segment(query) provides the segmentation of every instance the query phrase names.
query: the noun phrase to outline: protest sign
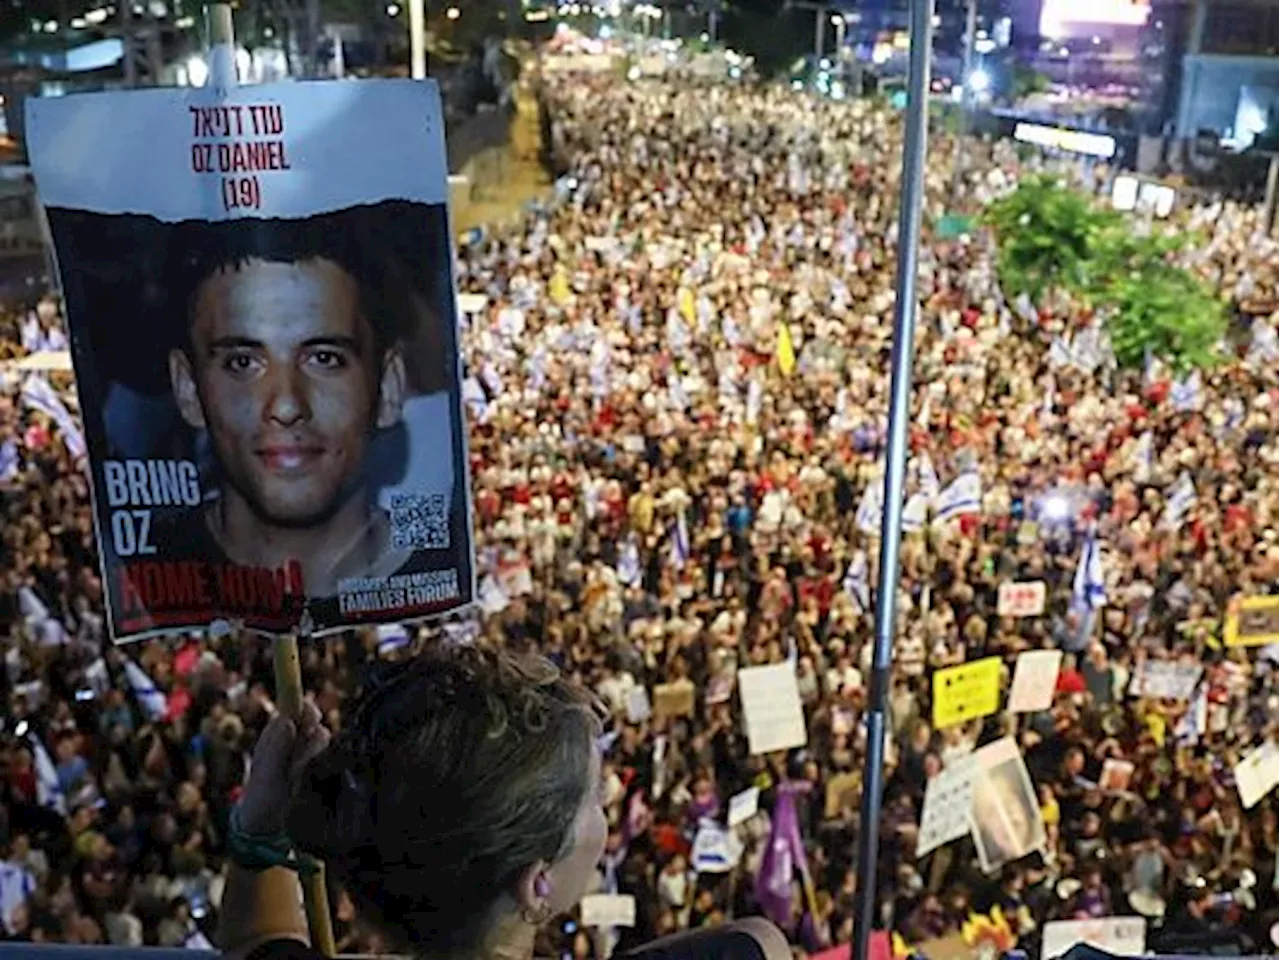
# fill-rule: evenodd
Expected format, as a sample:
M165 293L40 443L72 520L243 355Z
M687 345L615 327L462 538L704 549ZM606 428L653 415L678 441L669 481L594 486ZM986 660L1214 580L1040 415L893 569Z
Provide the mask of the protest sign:
M1146 945L1146 920L1142 917L1103 917L1094 919L1051 921L1044 924L1041 955L1044 960L1052 960L1063 955L1076 945L1083 943L1117 956L1137 957L1145 953Z
M828 779L825 792L824 815L829 819L837 818L845 809L856 810L860 801L862 789L862 781L859 772L837 773Z
M1046 588L1044 581L1032 581L1020 582L1008 581L1001 584L998 590L998 615L1004 617L1029 617L1042 615L1045 606Z
M933 709L934 727L941 728L951 726L973 719L987 716L998 710L1001 661L999 657L990 657L977 661L935 671L933 675Z
M758 787L751 787L731 797L729 806L728 819L728 826L734 827L748 820L758 812L758 806L760 790Z
M1128 790L1135 770L1134 764L1129 761L1109 758L1104 761L1099 778L1098 786L1101 790L1109 792L1123 792Z
M971 811L971 829L982 869L989 873L1046 845L1046 834L1037 797L1023 758L1013 737L1006 737L983 747L973 755L979 770L974 781Z
M1275 741L1268 741L1253 750L1240 761L1233 770L1233 774L1241 800L1241 804L1246 810L1252 808L1280 783L1280 752Z
M1129 694L1133 696L1163 699L1183 700L1190 699L1203 672L1201 664L1148 659L1136 670L1130 683Z
M744 845L735 832L721 825L713 819L704 818L700 820L694 839L690 861L696 873L727 873L737 866L744 851Z
M971 813L974 781L979 769L973 754L956 758L928 781L920 821L920 828L917 838L916 857L920 858L939 847L968 834L971 829Z
M603 928L620 927L635 927L636 907L634 896L627 894L592 894L583 897L580 903L581 915L581 922L584 927L599 927Z
M1224 644L1229 647L1240 646L1264 646L1280 642L1280 596L1233 597L1224 624Z
M804 746L807 742L807 734L794 667L789 661L773 665L747 668L738 671L738 683L746 724L750 753L758 754Z
M84 415L109 624L117 641L162 631L205 627L222 618L277 635L404 620L464 606L474 595L471 527L441 106L435 83L392 80L150 90L31 99L26 129L35 177L57 255Z
M1038 650L1022 652L1018 658L1008 700L1009 712L1037 712L1049 709L1052 703L1063 655L1060 650Z
M653 712L658 718L692 717L694 713L696 691L694 685L686 679L655 686L653 700Z

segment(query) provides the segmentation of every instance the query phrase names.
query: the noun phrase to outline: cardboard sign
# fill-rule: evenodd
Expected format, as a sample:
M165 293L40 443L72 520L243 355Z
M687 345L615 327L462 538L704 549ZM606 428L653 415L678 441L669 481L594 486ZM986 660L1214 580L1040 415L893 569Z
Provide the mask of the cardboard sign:
M654 686L653 711L658 718L693 717L695 709L696 689L691 681L684 679L671 683Z
M862 782L860 774L852 772L845 772L830 777L827 782L825 795L824 814L827 819L838 818L846 808L857 810L862 792Z
M1135 671L1128 691L1131 696L1162 699L1187 700L1191 698L1203 672L1201 664L1148 659Z
M432 81L370 80L153 89L30 99L26 131L32 166L56 254L83 414L108 625L117 642L156 633L205 629L222 619L270 634L318 633L422 618L469 605L476 595L465 439L443 114L437 86Z
M728 826L733 827L745 822L755 816L758 811L760 789L756 787L751 787L746 790L734 796L730 800L728 816Z
M746 724L750 753L754 755L801 747L807 745L807 732L794 667L790 662L738 670L738 685Z
M1001 658L989 657L977 661L935 671L933 675L933 724L940 729L992 714L999 708Z
M1046 597L1046 587L1044 581L1032 581L1020 582L1008 581L1001 584L998 590L998 615L1002 617L1025 617L1040 616L1044 612Z
M1233 771L1242 806L1247 810L1252 808L1280 783L1280 752L1275 741L1268 741L1252 751L1237 764Z
M1280 642L1280 596L1270 596L1238 597L1231 601L1224 625L1224 644L1229 647L1238 646L1264 646Z
M633 895L613 894L593 894L583 897L580 904L581 912L581 922L584 927L599 927L603 928L620 927L630 928L635 926L636 905Z
M977 760L972 753L955 759L927 783L917 840L916 857L920 858L937 848L970 833L974 781L979 771Z
M1008 710L1015 713L1044 711L1051 708L1064 652L1057 650L1037 650L1022 652L1018 658L1008 700Z
M1117 956L1137 957L1145 954L1146 942L1146 919L1142 917L1106 917L1094 919L1046 922L1043 929L1042 949L1041 954L1043 960L1052 960L1063 955L1076 945L1083 943Z

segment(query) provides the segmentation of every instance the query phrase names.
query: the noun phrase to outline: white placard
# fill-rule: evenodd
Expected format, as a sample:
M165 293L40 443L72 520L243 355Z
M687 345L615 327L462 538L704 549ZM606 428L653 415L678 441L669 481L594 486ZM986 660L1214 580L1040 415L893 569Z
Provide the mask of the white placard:
M1084 943L1117 956L1141 956L1146 950L1146 919L1141 917L1105 917L1096 919L1046 922L1043 929L1042 960L1051 960L1064 954L1077 944Z
M969 834L971 827L970 815L974 782L979 769L973 754L968 754L955 759L927 782L915 857L920 858L938 847Z
M1013 713L1042 711L1051 708L1063 655L1061 650L1036 650L1022 652L1018 658L1008 700L1008 710Z
M459 313L464 314L477 314L483 311L486 307L488 303L488 298L485 294L466 293L462 293L457 296L457 305Z
M633 895L611 894L594 894L583 897L581 904L581 922L584 927L625 927L630 928L635 926L636 905Z
M628 722L634 724L639 724L649 719L651 715L651 706L646 688L642 686L637 686L628 691L626 698L626 710Z
M1146 660L1134 674L1129 690L1130 696L1180 700L1190 699L1203 672L1201 664L1159 660Z
M734 796L730 800L728 818L728 826L733 827L747 821L757 813L760 791L758 787L752 787Z
M738 671L738 684L746 723L750 754L755 755L805 746L807 742L807 734L794 667L789 661L777 664L743 669Z
M1256 804L1280 783L1280 752L1275 741L1268 741L1252 751L1237 764L1233 771L1242 806L1246 809L1251 809Z

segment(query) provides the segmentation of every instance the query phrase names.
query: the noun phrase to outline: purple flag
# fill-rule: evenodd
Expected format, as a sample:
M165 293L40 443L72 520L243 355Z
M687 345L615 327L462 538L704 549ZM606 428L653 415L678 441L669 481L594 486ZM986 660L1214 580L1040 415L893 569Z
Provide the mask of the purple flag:
M778 786L772 814L771 831L754 889L756 899L764 915L784 929L793 929L792 906L795 874L798 869L802 877L808 877L808 868L804 845L801 838L796 808L796 795L804 785L784 781Z

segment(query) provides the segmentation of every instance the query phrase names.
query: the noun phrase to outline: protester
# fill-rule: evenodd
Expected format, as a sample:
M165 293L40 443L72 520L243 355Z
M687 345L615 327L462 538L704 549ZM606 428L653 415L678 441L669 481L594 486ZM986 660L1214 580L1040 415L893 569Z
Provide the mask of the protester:
M337 739L362 729L351 708L378 664L481 636L518 656L537 650L606 704L604 854L586 889L636 897L635 927L581 931L571 902L539 932L538 953L602 958L668 934L762 912L809 952L851 939L876 571L894 276L901 125L894 113L862 101L816 100L787 90L577 77L548 84L547 109L571 167L553 200L510 228L467 243L458 255L482 610L399 645L357 630L303 648L304 687ZM1234 934L1265 950L1276 915L1277 818L1273 794L1245 810L1232 772L1249 751L1277 737L1275 648L1227 648L1222 627L1232 597L1277 593L1277 246L1254 209L1189 195L1162 230L1202 233L1178 258L1213 284L1237 314L1222 364L1193 378L1151 362L1145 371L1116 370L1102 342L1087 358L1054 356L1053 338L1092 330L1093 312L1061 295L1007 303L997 281L993 241L982 229L947 238L935 227L944 211L975 212L1031 172L1080 170L1000 144L972 144L969 168L952 190L949 138L932 139L920 268L907 510L892 677L888 783L878 837L877 917L912 944L956 934L972 914L1000 905L1028 947L1052 919L1142 913L1155 937ZM6 637L2 918L9 939L65 942L201 942L224 903L230 813L243 791L247 754L273 714L269 645L233 632L109 649L69 376L5 370L0 409L0 466L5 518L0 623ZM968 836L915 856L928 779L1005 734L1015 737L1039 802L1045 848L985 873ZM1050 708L935 728L931 681L934 669L998 655L1011 675L1019 652L1065 650ZM794 661L809 743L789 754L752 755L734 680L739 668ZM342 948L355 952L394 948L357 885L332 895ZM1007 581L1045 583L1042 614L1000 617L997 591ZM758 786L760 813L725 831L731 797ZM21 304L5 325L17 357L35 305ZM1192 682L1141 696L1155 663ZM1132 763L1126 787L1102 788L1107 760ZM778 825L796 836L785 857L769 856ZM35 313L43 340L62 328L48 307ZM1098 167L1082 187L1105 191L1109 172ZM60 414L34 380L42 378L68 413Z

